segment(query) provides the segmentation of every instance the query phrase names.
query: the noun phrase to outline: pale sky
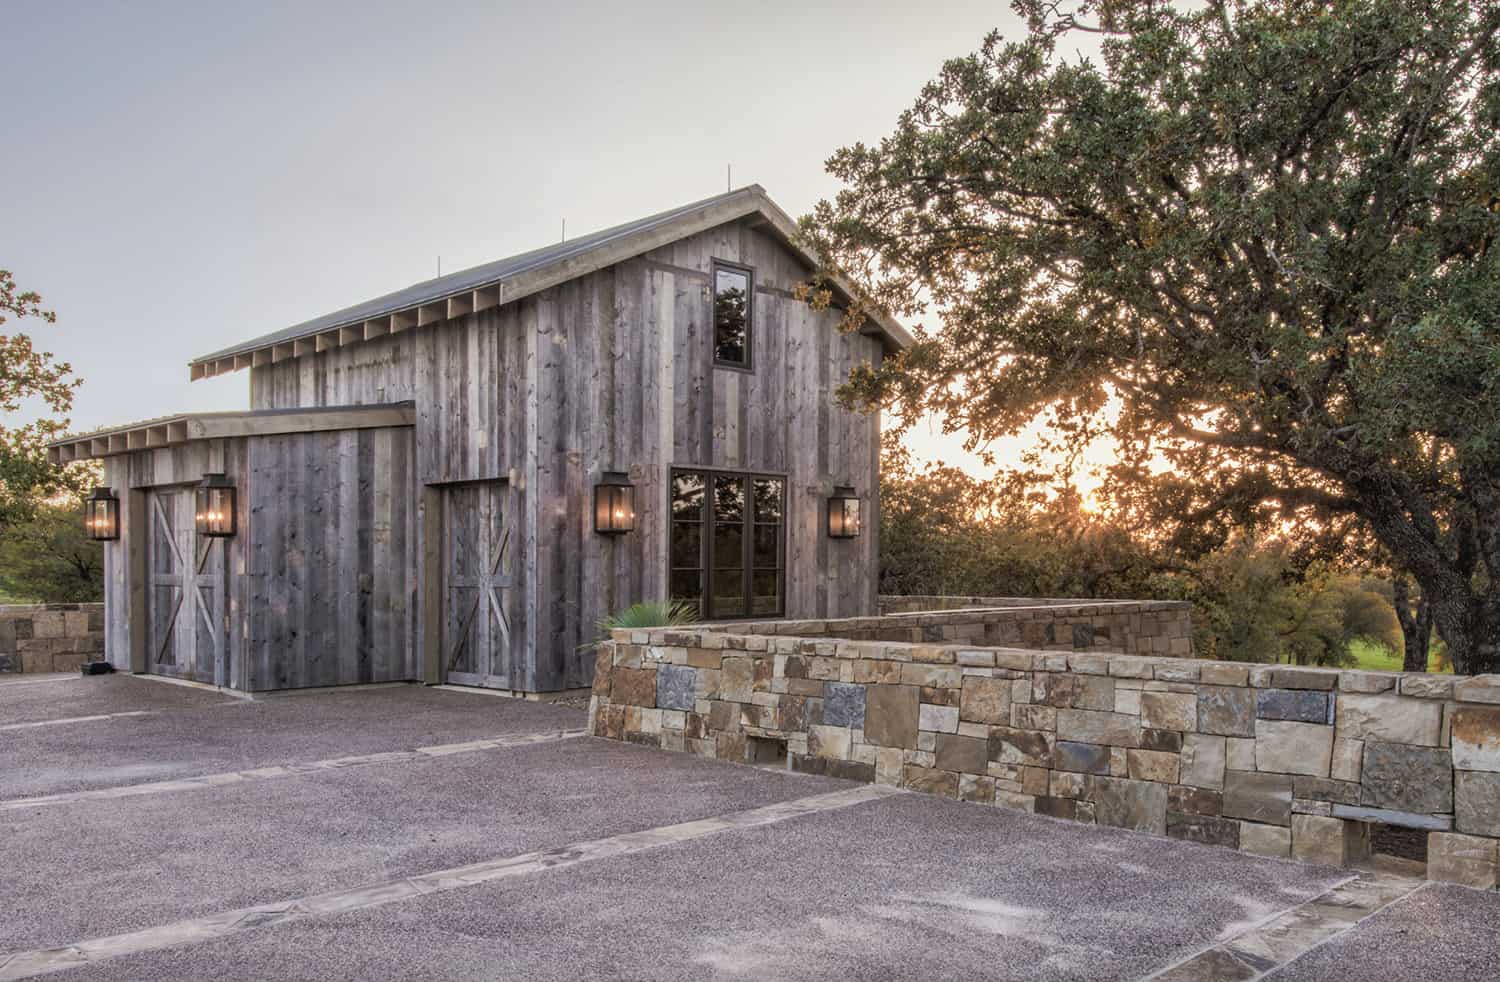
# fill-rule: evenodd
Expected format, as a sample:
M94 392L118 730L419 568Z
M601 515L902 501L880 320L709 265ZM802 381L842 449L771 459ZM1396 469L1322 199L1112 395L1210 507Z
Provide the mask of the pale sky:
M0 263L58 312L59 323L26 327L84 378L72 420L78 430L177 412L248 408L248 371L189 384L188 359L433 276L438 262L449 272L554 242L565 218L570 237L721 192L731 163L735 186L758 182L793 216L837 189L821 164L838 146L882 138L946 58L976 50L991 27L1017 36L1021 26L1004 2L739 3L529 4L437 2L291 3L94 3L0 0L5 52L0 65L7 137L0 159ZM958 441L917 436L918 454L959 462Z

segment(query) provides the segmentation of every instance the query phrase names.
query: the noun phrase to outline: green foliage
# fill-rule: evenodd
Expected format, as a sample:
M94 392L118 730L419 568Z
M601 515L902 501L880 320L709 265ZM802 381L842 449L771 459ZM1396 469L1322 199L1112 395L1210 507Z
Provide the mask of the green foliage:
M82 532L83 510L80 504L58 505L45 503L32 508L27 519L12 526L0 540L0 593L10 598L10 602L55 603L96 602L103 598L103 555L100 543L88 539Z
M641 602L600 620L597 625L602 638L608 638L610 631L618 629L639 629L680 626L694 623L699 620L698 606L694 603L680 600L665 602ZM593 648L596 642L582 647Z
M16 414L25 402L38 401L51 415L24 425L0 425L0 537L12 526L32 520L39 503L59 495L79 495L90 485L95 472L89 467L60 468L48 462L45 443L66 433L74 392L80 384L68 363L56 361L51 352L37 350L29 334L0 334L0 414ZM55 313L43 308L40 294L20 291L10 272L0 269L0 326L10 317L36 317L50 324L56 321Z
M915 472L899 449L888 448L882 472L880 561L881 593L1054 597L1146 597L1187 600L1194 604L1195 648L1199 656L1229 660L1326 665L1352 665L1354 645L1364 643L1401 651L1404 642L1387 582L1359 575L1321 559L1309 559L1300 545L1284 537L1259 540L1241 535L1199 555L1186 555L1146 536L1137 535L1113 518L1081 509L1076 494L1046 494L1015 473L994 482L980 482L955 469L936 466Z
M879 146L855 145L834 153L828 167L845 187L803 222L829 268L850 271L862 289L849 320L875 308L913 319L935 312L943 329L921 333L914 349L854 378L847 396L889 405L906 420L934 411L979 446L1045 418L1051 439L1067 451L1107 433L1120 449L1105 491L1130 525L1187 552L1202 553L1260 529L1330 552L1362 535L1416 581L1456 665L1464 672L1500 671L1500 250L1492 249L1500 224L1500 0L1219 0L1177 5L1151 0L1017 0L1031 30L1013 44L992 35L979 53L948 62ZM1074 57L1079 34L1102 46L1097 60Z

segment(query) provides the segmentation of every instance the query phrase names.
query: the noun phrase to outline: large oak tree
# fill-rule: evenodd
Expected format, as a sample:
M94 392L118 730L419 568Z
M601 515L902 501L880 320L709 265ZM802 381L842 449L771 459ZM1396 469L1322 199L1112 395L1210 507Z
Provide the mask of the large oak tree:
M905 355L855 379L852 394L910 413L937 411L982 443L1045 416L1065 441L1111 433L1121 449L1109 483L1117 498L1142 503L1170 531L1225 514L1332 529L1355 524L1416 581L1459 671L1500 671L1500 250L1500 0L1369 0L1167 3L1156 0L1087 0L1072 6L1020 0L1030 31L1014 43L992 35L979 53L947 63L880 145L845 147L828 162L844 188L803 222L830 265L853 273L865 291L849 319L872 307L915 319L933 311L942 324ZM1080 38L1099 53L1079 57Z

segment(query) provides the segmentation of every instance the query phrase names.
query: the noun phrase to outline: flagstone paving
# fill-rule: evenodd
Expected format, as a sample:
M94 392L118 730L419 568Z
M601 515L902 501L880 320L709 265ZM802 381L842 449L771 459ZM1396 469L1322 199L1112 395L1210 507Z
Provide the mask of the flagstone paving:
M719 762L572 735L584 722L576 709L413 687L313 694L249 704L136 679L104 678L31 685L0 681L0 726L23 714L56 725L0 731L0 897L0 980L47 972L78 979L582 978L695 979L1252 979L1482 978L1499 954L1500 897L1396 876L1310 866L849 782Z

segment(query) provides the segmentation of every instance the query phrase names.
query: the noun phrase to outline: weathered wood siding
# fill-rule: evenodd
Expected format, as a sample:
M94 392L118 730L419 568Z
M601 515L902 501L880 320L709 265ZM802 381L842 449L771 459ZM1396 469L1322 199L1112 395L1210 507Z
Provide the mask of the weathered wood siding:
M515 688L544 691L588 685L593 657L579 650L600 618L631 603L667 595L667 477L672 467L713 467L785 476L788 501L786 615L801 618L850 616L875 613L879 418L839 409L833 395L853 367L880 358L880 341L836 332L837 311L815 312L790 294L808 271L797 256L748 220L731 223L498 308L365 343L252 369L254 408L288 408L416 400L415 467L417 485L507 479L517 499L517 597L528 619L517 639ZM713 367L710 273L714 258L754 268L753 372ZM619 538L592 532L592 486L604 470L628 470L637 488L637 531ZM853 485L865 503L865 534L853 540L830 540L824 532L826 499L835 484Z
M106 458L104 479L122 498L122 536L105 547L106 657L120 670L131 668L130 596L145 585L133 583L129 551L146 546L150 520L138 525L129 499L150 489L189 488L209 472L223 471L237 484L238 534L220 544L225 559L224 616L228 653L226 683L239 690L256 690L421 678L416 655L416 508L413 429L404 427L260 436L194 443Z
M257 690L420 679L416 653L416 507L413 430L406 427L253 437L249 441L249 505L246 642L246 689Z
M417 387L418 333L404 332L363 343L251 369L251 408L256 410L327 406L382 404L415 400Z
M121 501L121 539L105 544L105 570L106 657L114 667L123 671L132 667L132 645L131 594L149 589L150 570L143 561L133 570L129 552L137 547L145 551L150 531L148 490L174 487L186 489L200 482L206 473L223 472L242 490L247 475L246 439L203 441L109 457L104 460L105 484L114 489ZM246 537L241 534L225 541L222 549L227 578L223 605L228 652L226 678L231 687L245 688L245 635L241 628L248 599L245 593ZM244 490L237 495L238 523L243 534L250 515ZM145 623L135 628L148 634Z
M666 595L667 481L671 467L705 467L785 475L787 494L787 617L848 617L876 611L876 523L872 505L878 480L879 417L849 412L835 405L834 392L854 366L879 358L878 340L836 332L838 312L816 312L790 295L807 271L789 250L745 222L733 223L571 282L537 299L536 465L528 484L538 505L538 546L535 566L537 677L540 689L575 687L590 681L592 659L577 652L601 617L640 599L661 599ZM714 258L754 268L753 372L713 367L710 273ZM636 485L637 525L632 535L608 538L592 533L591 488L603 470L629 470ZM831 541L824 532L826 499L835 484L852 484L866 501L867 532L855 540Z

